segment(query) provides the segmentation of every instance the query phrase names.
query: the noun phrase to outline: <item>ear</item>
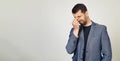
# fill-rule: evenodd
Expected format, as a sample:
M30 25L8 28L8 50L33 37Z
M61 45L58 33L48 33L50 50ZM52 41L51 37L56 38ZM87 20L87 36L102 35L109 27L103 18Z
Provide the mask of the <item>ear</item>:
M85 15L88 16L88 11L87 12L86 10Z

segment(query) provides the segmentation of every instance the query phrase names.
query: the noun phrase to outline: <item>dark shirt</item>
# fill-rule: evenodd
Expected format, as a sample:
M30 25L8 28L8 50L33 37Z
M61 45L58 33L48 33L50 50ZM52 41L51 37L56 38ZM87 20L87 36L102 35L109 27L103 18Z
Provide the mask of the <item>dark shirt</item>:
M91 28L91 26L86 26L88 27L83 26L84 36L84 46L83 57L83 61L85 61L85 56L86 58L85 52L86 54L86 48L88 36Z

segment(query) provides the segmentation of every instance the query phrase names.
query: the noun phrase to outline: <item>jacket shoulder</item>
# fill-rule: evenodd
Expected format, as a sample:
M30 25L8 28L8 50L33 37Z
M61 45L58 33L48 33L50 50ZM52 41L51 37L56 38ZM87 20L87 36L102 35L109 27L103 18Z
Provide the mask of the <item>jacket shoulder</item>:
M104 29L108 28L107 27L107 26L102 24L96 23L94 22L96 27Z

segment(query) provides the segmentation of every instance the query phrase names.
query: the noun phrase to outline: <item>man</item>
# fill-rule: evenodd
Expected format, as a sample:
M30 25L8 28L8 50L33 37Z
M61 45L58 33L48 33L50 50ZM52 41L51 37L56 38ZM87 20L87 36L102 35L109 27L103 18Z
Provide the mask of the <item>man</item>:
M72 56L73 61L111 61L112 57L112 52L110 40L108 35L107 30L105 25L101 25L94 22L89 18L88 12L86 6L83 4L77 4L73 7L72 12L72 13L74 17L74 19L72 23L73 27L70 32L70 33L67 45L66 44L66 49L69 54L70 54L74 53L73 58Z

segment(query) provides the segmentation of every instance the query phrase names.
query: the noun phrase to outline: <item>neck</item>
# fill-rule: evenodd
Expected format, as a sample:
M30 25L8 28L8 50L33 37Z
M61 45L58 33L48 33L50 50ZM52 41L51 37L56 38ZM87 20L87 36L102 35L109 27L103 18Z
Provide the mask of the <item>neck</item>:
M92 25L92 20L91 22L90 18L88 18L86 23L87 24L83 26L88 26Z

